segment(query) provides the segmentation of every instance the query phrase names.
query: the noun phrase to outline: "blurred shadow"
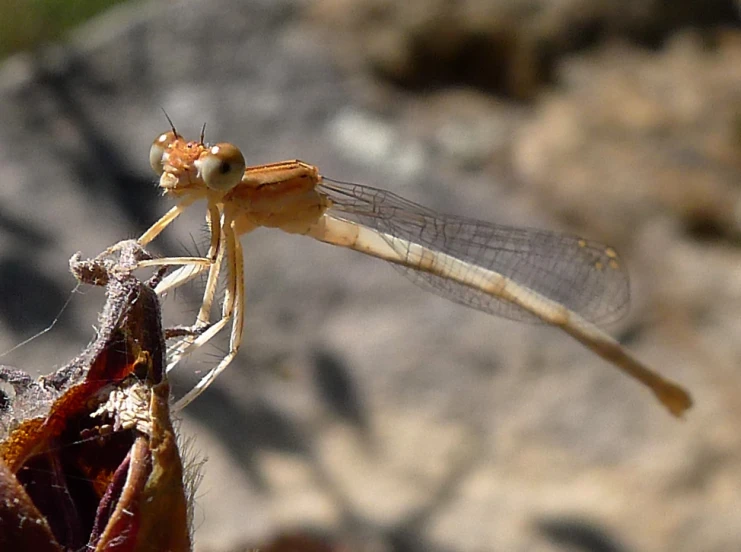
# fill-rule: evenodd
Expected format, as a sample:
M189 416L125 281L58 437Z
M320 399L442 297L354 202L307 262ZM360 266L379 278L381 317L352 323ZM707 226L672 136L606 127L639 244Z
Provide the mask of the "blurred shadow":
M240 466L246 477L261 491L269 493L268 483L262 473L259 451L272 450L299 456L308 464L322 491L328 495L337 507L341 517L339 535L345 535L359 543L364 542L364 537L385 543L386 549L398 552L448 552L442 548L433 546L424 535L425 524L457 496L457 490L478 458L481 440L475 429L474 443L449 462L448 472L437 487L429 490L427 500L391 525L379 522L359 512L350 496L314 449L311 432L300 423L294 422L269 403L259 398L247 401L239 401L223 391L218 382L209 388L208 393L188 406L187 414L197 420L224 445L236 465ZM330 353L321 350L314 356L317 386L334 411L357 427L369 431L367 422L368 414L360 407L359 394L344 364Z
M153 178L144 178L126 162L125 158L100 129L96 127L84 106L84 98L94 94L100 98L116 94L116 87L97 77L90 64L69 49L65 61L51 68L40 55L35 58L33 86L33 93L20 95L18 99L25 113L33 113L35 95L40 94L53 101L56 108L55 118L59 117L74 126L80 145L73 148L65 148L63 140L53 140L50 145L56 148L55 153L60 165L69 167L74 176L73 180L81 189L82 197L92 194L106 197L115 203L130 222L137 228L146 226L156 219L159 208L158 202L146 201L152 196ZM40 118L36 114L35 121L37 131L50 135L54 130L54 120L50 118Z
M187 415L205 426L209 432L225 446L236 464L240 466L250 482L262 491L268 491L267 486L259 465L258 453L262 450L273 450L294 455L310 456L310 450L300 429L275 408L262 399L240 402L236 401L221 389L219 385L213 385L208 389L208 393L188 406Z
M27 248L37 249L48 245L52 242L49 234L43 230L35 228L30 225L28 220L22 219L9 212L0 204L0 230L15 241L20 242L24 249Z
M323 349L319 349L313 353L313 379L319 396L333 413L359 430L367 437L369 429L367 415L361 401L360 392L352 378L346 364L333 353Z
M563 518L559 519L542 520L537 523L537 527L540 533L554 543L570 550L589 552L627 552L627 548L623 546L613 537L607 534L605 530L585 520L572 518Z
M388 541L395 552L420 552L425 551L444 552L441 547L432 547L422 536L424 532L425 525L432 519L447 505L458 498L458 489L465 479L471 472L480 458L484 436L479 428L473 428L473 441L470 449L451 461L447 475L436 489L431 489L428 499L416 509L412 511L386 531Z
M106 225L105 219L95 223L95 205L109 203L124 216L132 230L121 239L145 230L165 211L158 200L154 176L143 175L131 165L119 147L106 135L105 128L96 125L91 113L98 112L101 101L118 98L123 92L117 84L108 81L94 70L94 65L70 46L59 46L51 55L46 51L36 52L30 60L30 78L14 94L13 100L24 142L33 144L52 159L42 159L64 178L72 181L78 189L75 195L90 206L90 217L94 224ZM38 273L38 250L43 247L54 247L56 238L45 230L41 221L21 220L0 207L0 229L11 237L17 250L31 252L26 254L7 252L0 268L0 285L14 293L3 295L1 315L16 334L21 334L53 320L70 291ZM137 70L137 93L145 95L150 81L145 78L149 62L144 44L133 47L133 59L127 58L127 71ZM167 235L159 239L160 247L176 250L177 246ZM79 248L83 249L87 237L80 236Z
M8 322L7 327L18 337L26 337L32 332L40 330L39 324L48 324L57 317L73 286L67 287L41 273L33 263L29 261L29 257L18 250L14 250L5 254L0 260L0 289L4 291L0 295L0 314ZM71 332L73 328L66 327L64 331Z
M70 178L80 190L76 195L83 201L89 198L113 202L135 228L144 228L157 218L160 205L150 198L154 196L152 181L137 174L113 144L96 128L84 105L91 96L105 97L115 94L117 88L97 78L88 65L69 48L54 56L37 52L30 63L31 78L14 93L14 109L20 120L23 142L32 144L53 158L39 157L40 161L50 166L64 178ZM15 334L25 334L31 330L38 330L39 324L47 324L56 317L70 290L39 273L39 249L56 246L56 239L43 226L43 221L22 220L0 208L0 228L10 236L13 244L4 255L0 269L0 284L3 290L14 290L3 294L0 313ZM57 331L71 331L67 324L59 324ZM36 182L41 189L49 182ZM80 236L80 248L87 237ZM74 141L70 146L70 127ZM91 220L96 213L91 209ZM38 174L36 178L49 178Z

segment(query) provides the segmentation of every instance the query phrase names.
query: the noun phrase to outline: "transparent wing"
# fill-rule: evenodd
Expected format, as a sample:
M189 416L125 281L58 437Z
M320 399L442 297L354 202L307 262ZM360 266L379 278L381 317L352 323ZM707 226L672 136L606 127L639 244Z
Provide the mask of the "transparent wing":
M520 321L539 322L538 318L514 304L445 278L413 269L414 260L409 255L409 241L498 273L570 309L589 321L598 325L613 322L626 314L629 302L629 279L624 266L613 249L602 244L571 235L543 230L505 226L456 216L444 215L416 204L388 191L324 178L317 190L330 198L333 204L327 212L336 217L352 221L380 232L386 242L413 266L393 265L414 283L447 299L485 312Z

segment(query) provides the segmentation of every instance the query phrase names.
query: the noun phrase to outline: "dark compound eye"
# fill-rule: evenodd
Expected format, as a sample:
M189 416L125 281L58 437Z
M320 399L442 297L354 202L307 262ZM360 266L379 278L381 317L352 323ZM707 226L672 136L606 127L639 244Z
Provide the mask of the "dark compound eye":
M199 167L203 180L210 189L221 191L225 191L229 190L238 184L241 180L246 166L244 158L240 150L231 144L227 143L220 143L209 148L199 161Z

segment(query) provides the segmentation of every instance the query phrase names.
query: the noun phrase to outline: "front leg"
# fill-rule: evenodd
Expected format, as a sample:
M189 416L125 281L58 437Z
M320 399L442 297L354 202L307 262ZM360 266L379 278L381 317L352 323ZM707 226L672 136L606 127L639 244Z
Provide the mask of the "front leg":
M218 283L218 278L223 261L225 247L222 243L218 250L215 261L209 265L209 272L201 306L195 322L189 329L193 330L179 343L168 351L168 360L167 371L172 370L186 354L197 348L211 337L202 340L204 332L213 330L210 322L210 317ZM172 275L189 268L194 274L184 272L179 281L168 282L163 279L161 291L160 286L154 290L158 293L163 293L168 289L176 287L203 271L192 271L193 267L184 267Z
M243 253L233 225L230 220L225 220L222 229L224 236L224 246L220 251L226 249L226 260L228 269L226 294L223 306L221 319L211 326L188 347L186 351L194 350L206 343L232 321L232 329L230 337L229 351L216 367L212 368L192 389L176 402L173 408L179 410L185 407L209 387L218 376L235 358L241 345L243 332L245 295L244 284L244 268ZM168 364L167 371L171 370L174 366L172 361Z
M150 227L137 241L141 246L145 246L153 240L189 206L195 201L196 197L191 197L183 200L178 204L173 207Z
M138 267L173 265L185 265L162 280L155 289L158 295L163 295L169 290L183 285L199 275L207 269L212 269L214 264L220 265L222 263L217 259L220 247L221 235L221 218L218 206L211 202L208 207L208 213L207 220L210 231L210 243L208 252L206 257L170 257L140 262ZM162 222L170 216L173 210L154 224L139 240L145 239L155 228L161 226ZM211 297L208 303L207 310L209 310L214 297ZM201 312L206 308L206 297L204 297L204 305ZM210 272L209 281L213 278ZM164 224L169 224L173 218Z

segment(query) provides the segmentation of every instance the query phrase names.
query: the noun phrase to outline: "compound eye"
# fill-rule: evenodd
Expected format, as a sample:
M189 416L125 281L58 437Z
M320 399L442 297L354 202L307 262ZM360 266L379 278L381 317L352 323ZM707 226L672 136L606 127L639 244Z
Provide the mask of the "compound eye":
M199 160L199 166L203 180L208 187L214 190L221 191L228 191L237 185L241 180L246 166L244 157L240 150L232 144L224 143L220 143L208 148L206 154Z
M164 171L165 157L169 146L179 137L172 131L168 131L158 136L154 141L150 149L149 157L150 165L155 172L160 176Z

